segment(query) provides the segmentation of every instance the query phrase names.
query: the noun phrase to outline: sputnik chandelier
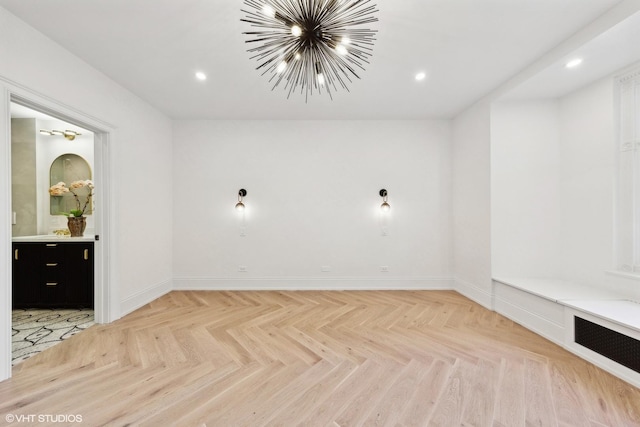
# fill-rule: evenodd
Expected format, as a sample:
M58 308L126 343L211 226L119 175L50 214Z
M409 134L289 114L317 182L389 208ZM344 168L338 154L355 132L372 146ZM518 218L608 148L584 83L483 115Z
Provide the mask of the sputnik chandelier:
M305 94L305 100L316 91L320 95L324 90L332 99L332 92L341 87L348 91L347 83L351 83L353 77L360 78L356 72L358 68L364 71L364 63L369 63L377 30L361 27L378 21L374 14L378 11L375 4L370 4L372 0L244 0L244 4L251 10L242 10L246 15L241 21L249 23L255 30L242 33L252 38L246 42L256 46L247 50L258 63L257 70L263 71L262 75L270 74L270 82L274 83L272 90L282 83L289 96L294 92Z

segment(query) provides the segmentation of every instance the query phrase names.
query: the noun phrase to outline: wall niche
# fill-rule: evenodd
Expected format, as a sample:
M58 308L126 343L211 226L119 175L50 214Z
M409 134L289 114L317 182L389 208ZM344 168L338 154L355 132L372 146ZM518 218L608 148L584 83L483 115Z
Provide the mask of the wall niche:
M64 182L67 186L76 181L92 180L91 165L82 157L76 154L70 153L66 153L56 158L52 163L50 169L50 187L60 182ZM68 192L58 196L50 195L50 215L67 215L72 210L77 208L77 203L72 193ZM92 215L92 200L89 200L89 207L85 212L85 216ZM86 192L88 190L84 189L80 191Z

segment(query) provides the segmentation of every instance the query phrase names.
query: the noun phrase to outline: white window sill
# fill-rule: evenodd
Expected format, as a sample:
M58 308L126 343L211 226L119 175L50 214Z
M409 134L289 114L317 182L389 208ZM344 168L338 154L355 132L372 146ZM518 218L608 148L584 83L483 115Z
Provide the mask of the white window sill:
M611 270L609 271L605 271L605 273L609 275L621 277L634 280L640 281L640 273L628 272L615 270Z

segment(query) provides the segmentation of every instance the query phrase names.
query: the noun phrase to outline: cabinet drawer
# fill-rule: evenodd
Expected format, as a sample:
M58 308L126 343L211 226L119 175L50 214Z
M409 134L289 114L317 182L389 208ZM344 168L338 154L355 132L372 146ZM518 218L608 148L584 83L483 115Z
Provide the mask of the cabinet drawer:
M50 305L59 306L65 303L67 298L66 285L61 281L44 281L41 286L40 295L42 299L42 303L45 305Z
M42 272L43 282L53 282L60 281L64 279L66 273L64 268L63 268L61 263L51 267L51 263L45 265ZM57 263L52 263L55 264Z
M65 251L63 245L55 243L48 243L43 246L42 256L45 263L55 263L64 260Z

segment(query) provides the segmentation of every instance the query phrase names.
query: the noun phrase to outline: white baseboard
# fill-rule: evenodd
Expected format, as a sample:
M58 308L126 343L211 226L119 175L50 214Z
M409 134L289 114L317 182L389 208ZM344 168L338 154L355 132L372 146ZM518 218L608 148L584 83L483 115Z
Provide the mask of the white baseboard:
M466 297L474 301L488 309L493 311L493 298L492 291L488 292L473 284L456 277L453 279L454 283L454 290Z
M175 277L173 284L173 290L453 290L453 279L449 277L388 278L344 277L327 278L299 277L269 277L240 279L236 278L204 277Z
M172 290L172 283L170 279L151 286L128 297L121 302L121 317L126 315L132 312L154 300L168 293Z

